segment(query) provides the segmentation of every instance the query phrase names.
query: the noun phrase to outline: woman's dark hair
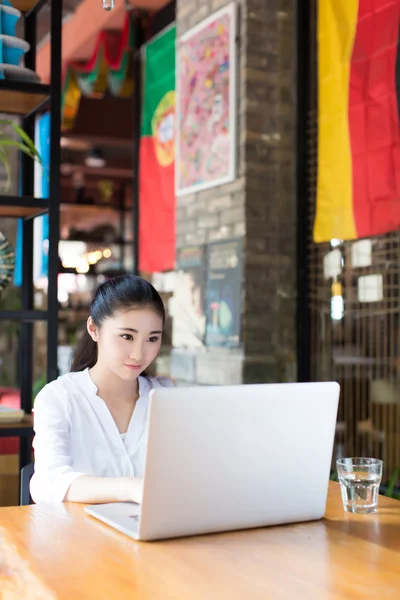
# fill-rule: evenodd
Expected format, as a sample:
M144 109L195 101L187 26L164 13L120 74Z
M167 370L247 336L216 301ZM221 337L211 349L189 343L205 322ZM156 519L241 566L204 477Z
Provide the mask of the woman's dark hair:
M165 322L165 310L162 299L154 287L141 277L132 275L124 275L109 280L99 286L90 306L90 315L94 324L99 328L107 318L113 316L119 309L142 308L149 307L156 311ZM76 349L71 368L72 372L82 371L95 365L97 361L97 346L86 329Z

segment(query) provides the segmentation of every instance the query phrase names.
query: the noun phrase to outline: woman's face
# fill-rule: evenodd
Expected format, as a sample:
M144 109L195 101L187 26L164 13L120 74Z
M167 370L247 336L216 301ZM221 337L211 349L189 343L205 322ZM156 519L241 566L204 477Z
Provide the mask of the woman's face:
M136 379L155 359L160 349L162 337L163 323L161 316L154 309L145 307L117 311L113 316L106 319L99 329L88 319L88 332L98 345L98 356L97 365L111 371L123 380L131 381Z

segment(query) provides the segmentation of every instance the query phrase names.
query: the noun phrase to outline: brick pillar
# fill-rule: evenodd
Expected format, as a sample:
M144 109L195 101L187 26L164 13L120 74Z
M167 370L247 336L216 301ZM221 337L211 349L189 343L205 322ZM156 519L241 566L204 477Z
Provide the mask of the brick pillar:
M206 349L190 352L174 348L172 355L172 374L176 365L180 374L184 373L183 365L187 360L187 382L202 384L221 384L294 380L296 376L295 335L296 285L295 262L296 239L295 156L295 89L296 81L295 0L235 0L238 6L239 56L238 81L238 169L236 182L178 198L177 203L177 246L181 247L237 237L243 237L244 291L242 313L242 347L236 350ZM225 0L177 0L177 15L178 37L212 13L229 3Z

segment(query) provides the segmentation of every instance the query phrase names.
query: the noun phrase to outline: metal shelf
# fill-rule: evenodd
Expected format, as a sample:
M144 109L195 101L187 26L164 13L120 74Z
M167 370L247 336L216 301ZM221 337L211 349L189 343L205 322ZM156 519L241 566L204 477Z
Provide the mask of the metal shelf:
M0 217L5 218L21 218L30 219L39 216L48 210L49 203L47 199L41 199L27 196L23 197L15 196L0 196Z
M114 240L107 240L100 238L91 238L82 236L82 239L60 239L60 241L65 242L83 242L88 245L90 244L94 244L108 247L113 246L122 246L126 245L133 244L133 240L126 240L118 238Z
M49 100L50 90L50 86L44 84L29 82L6 80L0 80L0 113L5 113L25 116L25 117L33 114L46 105Z
M43 5L47 3L47 0L12 0L12 3L13 7L21 11L22 12L28 13L35 9L36 11L40 9Z
M48 107L51 113L50 134L51 158L49 168L49 199L34 198L34 165L32 160L24 154L21 155L21 174L20 181L22 197L0 197L0 217L23 218L22 231L23 252L22 263L21 310L0 310L0 318L20 323L19 348L19 376L21 407L27 415L23 422L12 427L0 427L0 437L6 435L17 435L21 437L19 454L21 468L32 461L32 451L30 438L32 434L32 418L29 414L32 408L33 374L32 356L35 344L33 323L39 321L47 322L47 377L49 381L56 379L58 374L57 358L58 334L58 308L57 285L59 265L58 245L59 235L60 162L61 98L61 78L62 2L58 0L13 0L13 6L24 13L25 38L32 50L25 55L25 66L33 71L36 71L36 35L37 13L46 5L49 9L49 35L51 42L50 65L51 86L33 82L4 80L0 81L0 113L7 113L22 116L22 129L33 139L35 132L35 117L37 112ZM33 259L34 241L34 225L33 218L47 212L49 217L48 277L47 310L34 311Z
M66 202L60 202L60 209L64 212L68 210L78 212L96 213L99 211L112 211L113 213L117 212L121 213L122 212L126 213L131 211L132 209L129 207L120 208L119 206L107 204L84 203Z
M7 320L24 322L43 321L47 320L48 316L47 311L31 310L0 310L0 320Z
M0 423L0 438L11 437L30 437L34 435L33 426L33 418L32 414L26 414L21 422L15 423Z

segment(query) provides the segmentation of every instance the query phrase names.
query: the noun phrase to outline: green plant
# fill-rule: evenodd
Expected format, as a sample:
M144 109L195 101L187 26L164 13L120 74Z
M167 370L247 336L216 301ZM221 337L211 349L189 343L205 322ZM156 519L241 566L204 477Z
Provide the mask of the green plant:
M35 380L34 385L33 383L32 398L33 404L36 398L36 397L41 390L46 384L47 383L47 379L45 375L42 375L42 376Z
M334 472L331 472L330 476L330 480L336 482L340 481L339 480L338 477L338 473L336 471L332 471Z
M12 286L10 286L5 289L0 298L0 309L6 311L21 310L22 307L21 290ZM1 323L1 333L3 334L12 335L19 332L20 326L16 321L10 321L6 320Z
M9 163L9 156L8 149L13 148L18 149L35 161L43 168L43 164L40 156L32 140L26 132L18 125L11 120L5 119L7 120L0 120L0 162L4 167L6 174L6 183L3 191L8 191L11 184L11 171ZM4 128L10 127L18 139L15 139L6 133Z
M400 473L400 467L398 467L394 472L392 475L390 480L386 491L385 496L396 499L400 500L400 495L396 490L396 483L399 477Z

